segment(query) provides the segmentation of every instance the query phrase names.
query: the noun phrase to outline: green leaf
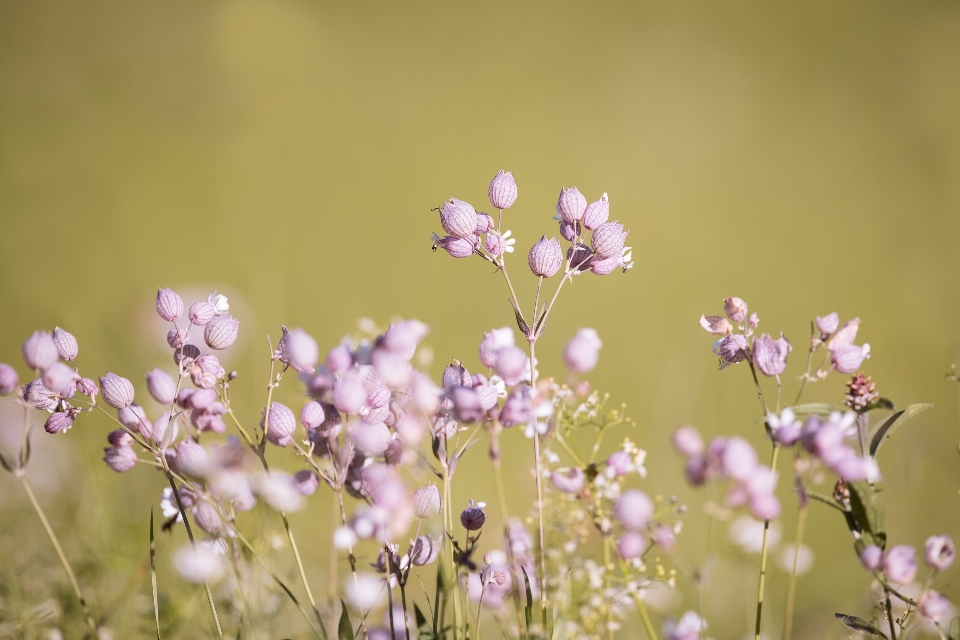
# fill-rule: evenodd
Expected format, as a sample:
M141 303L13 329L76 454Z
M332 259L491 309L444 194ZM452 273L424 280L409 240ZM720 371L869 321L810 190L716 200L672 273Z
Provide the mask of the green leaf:
M917 415L934 407L934 404L925 403L911 404L905 409L893 414L874 431L871 437L870 452L870 456L875 456L880 447L893 433L898 428Z
M417 604L414 604L415 615L415 619L418 631L418 636L419 640L431 640L433 636L432 626Z
M8 453L4 449L0 448L0 465L9 472L14 473L17 468L17 464L13 457Z
M809 403L790 407L797 417L801 417L808 416L812 414L823 416L827 416L835 412L843 412L847 410L845 407L840 407L826 403Z
M960 640L960 617L954 617L951 622L949 629L949 640Z
M872 636L884 638L888 637L884 633L872 626L870 622L855 616L839 613L835 613L836 617L841 624L847 628L854 631Z
M524 608L524 612L528 638L530 635L530 628L532 623L533 605L533 600L531 586L527 573L524 567L520 566L524 576L525 590L527 602Z
M893 401L886 398L880 397L866 406L863 411L868 412L877 409L882 409L892 411L896 411Z
M808 491L807 494L808 497L814 500L822 503L834 508L843 513L844 509L839 505L831 498L822 494L816 492Z
M341 599L342 611L338 627L338 636L339 640L353 640L354 634L347 607Z
M161 640L161 635L159 617L158 594L157 582L156 565L155 536L154 531L154 513L151 506L150 521L150 562L151 570L152 590L157 640Z
M29 461L31 452L31 439L33 428L31 427L27 432L22 450L20 456L20 468L24 469Z
M864 481L848 484L850 495L851 509L855 520L864 532L869 533L875 544L881 548L885 548L886 539L885 526L885 512L882 505L877 498L877 491Z

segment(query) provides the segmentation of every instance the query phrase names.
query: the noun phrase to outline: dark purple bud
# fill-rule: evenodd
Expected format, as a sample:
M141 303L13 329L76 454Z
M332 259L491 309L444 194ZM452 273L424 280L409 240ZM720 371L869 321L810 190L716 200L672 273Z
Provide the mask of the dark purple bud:
M747 304L741 299L737 297L724 298L724 311L730 320L737 323L743 322L747 316L748 310Z
M112 447L104 449L104 460L109 467L116 472L121 473L128 471L134 467L137 461L137 456L135 451L129 446L122 446L120 447Z
M293 413L289 408L282 404L274 401L270 406L266 416L266 426L260 425L266 430L267 438L274 445L285 447L292 443L292 435L296 428L296 419Z
M19 385L19 376L14 368L4 363L0 363L0 395L8 395L14 392Z
M775 341L767 334L763 334L758 338L754 338L753 355L755 366L765 375L772 377L784 373L788 353L792 349L789 344L783 337Z
M115 447L127 447L132 446L134 440L127 432L121 429L118 429L110 432L107 437L109 443Z
M817 316L816 319L816 325L820 333L820 340L826 340L839 328L839 317L837 312L833 312L823 317Z
M294 490L301 495L306 496L310 496L316 491L319 486L319 479L314 471L307 469L303 469L294 474L292 482Z
M204 340L209 347L216 350L222 350L228 348L233 345L237 338L239 324L239 320L235 319L229 314L218 315L204 327Z
M475 209L467 202L452 198L449 202L445 202L441 207L440 212L441 225L450 236L461 238L471 237L476 234L477 222L477 215Z
M326 418L322 404L316 401L311 401L302 408L300 415L300 419L305 429L310 430L321 426Z
M629 531L621 535L617 540L617 547L619 555L625 560L631 560L641 557L646 548L646 538L641 534L633 531Z
M82 394L88 397L92 398L98 394L99 390L96 384L93 380L86 378L81 378L77 383L77 390Z
M166 373L159 369L154 369L146 374L146 380L148 392L155 401L163 405L172 405L175 399L177 391L177 386L175 381Z
M131 382L127 379L110 372L105 376L99 378L102 398L109 406L119 409L128 406L133 402L134 396L134 388Z
M583 226L591 230L595 230L608 221L609 217L609 202L607 193L603 193L598 201L593 202L587 207L582 220Z
M430 483L415 491L413 497L413 506L416 517L423 519L428 519L434 517L440 512L442 505L441 498L437 487L434 483Z
M955 547L951 537L944 535L936 535L927 539L924 548L924 559L927 565L933 570L940 571L947 569L951 566L955 558Z
M628 489L621 494L614 506L614 516L621 525L630 530L637 531L645 527L653 519L654 508L652 500L643 491Z
M463 527L468 531L476 531L482 528L486 517L480 502L476 507L471 499L468 507L460 514L460 521Z
M75 360L78 354L78 344L75 336L59 327L55 327L52 336L58 352L60 359L67 361L71 361Z
M348 346L341 344L330 351L327 356L326 361L326 367L331 373L339 375L344 373L352 367L354 363L353 355Z
M156 309L159 316L169 322L174 322L182 315L184 306L180 296L168 288L158 289L156 300Z
M473 255L475 251L479 249L480 243L479 235L473 234L466 237L448 236L441 238L435 236L434 241L435 246L439 246L454 258L465 258Z
M563 262L563 253L559 243L555 237L549 240L544 236L530 249L528 255L528 266L534 274L540 277L551 277L559 271Z
M601 258L609 258L613 257L620 258L628 232L623 231L623 225L613 222L608 222L599 226L593 233L591 243L594 253Z
M44 371L51 366L58 360L59 356L58 350L52 336L47 331L36 331L24 343L22 349L23 357L28 367L35 370Z
M217 314L217 309L213 304L207 301L202 301L192 304L188 312L188 317L191 323L196 326L206 326Z
M71 428L74 420L73 413L66 413L58 412L50 415L44 424L44 428L48 433L53 434L59 433L67 430Z
M746 337L740 334L733 334L724 337L720 342L715 352L727 363L734 364L743 361L746 357L746 350L748 345Z
M173 328L168 331L167 338L167 342L170 347L174 349L178 349L183 347L188 336L188 329L184 328L179 329Z
M67 395L75 388L75 384L79 377L76 371L67 365L61 362L56 362L46 369L42 378L45 387L54 392L61 395Z
M589 270L593 259L593 253L591 249L582 243L572 245L568 248L566 253L567 261L570 266L571 271L576 272L581 272Z
M551 482L560 492L571 494L576 494L583 490L585 480L585 476L582 469L578 467L574 467L563 471L559 470L555 471L551 474Z
M672 441L675 448L680 454L688 458L694 458L702 456L705 448L703 439L696 428L690 425L685 425L678 428L674 433Z
M599 351L602 344L595 329L585 328L579 330L574 338L567 343L563 355L566 366L574 372L583 373L590 371L596 366L599 358Z
M571 223L579 221L583 218L587 205L586 199L575 186L570 188L562 188L557 201L556 210L561 219Z
M196 345L190 344L186 344L175 350L173 355L174 363L179 366L183 363L184 368L188 368L193 361L201 356L201 351Z
M518 192L516 182L511 172L501 169L491 182L488 189L488 197L492 205L498 209L507 209L516 201Z
M565 220L561 220L559 228L560 235L567 241L572 242L580 235L581 230L581 226L579 222L568 222Z

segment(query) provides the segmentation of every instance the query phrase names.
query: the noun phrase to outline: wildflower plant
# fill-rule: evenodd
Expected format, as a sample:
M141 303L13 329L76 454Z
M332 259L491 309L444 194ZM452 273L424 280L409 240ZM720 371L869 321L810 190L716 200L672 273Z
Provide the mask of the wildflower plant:
M534 240L519 267L509 259L518 242L504 224L519 195L512 173L500 170L487 189L491 215L453 197L437 209L444 235L433 234L433 250L491 264L509 294L503 315L517 323L478 335L477 355L447 362L436 381L423 370L429 326L411 318L380 327L368 322L323 353L319 342L303 328L281 326L266 355L270 366L258 415L241 416L234 406L232 384L239 374L222 366L218 354L235 346L243 319L231 316L229 299L216 293L188 305L171 288L158 288L154 308L164 323L170 358L139 377L81 369L79 340L62 328L35 332L24 341L25 384L14 366L0 363L0 391L23 407L23 438L18 453L0 448L0 463L19 480L55 549L80 607L86 638L107 632L107 618L88 601L57 536L26 478L33 424L41 414L48 437L66 434L79 419L105 428L104 464L116 474L150 469L165 479L162 493L145 497L162 517L158 532L151 512L149 541L153 618L158 639L169 611L160 595L169 566L203 595L213 636L257 634L282 607L291 607L314 637L466 640L494 632L517 639L616 637L636 611L647 638L660 638L650 610L656 591L673 590L691 571L679 551L687 506L646 476L646 451L631 438L625 407L592 388L584 376L595 368L605 344L593 328L583 327L564 343L545 331L564 286L632 268L625 227L611 217L606 193L590 203L575 187L561 189L556 205L558 235ZM816 319L794 402L782 402L792 345L783 334L758 333L760 318L740 298L727 298L722 314L700 318L724 370L748 369L771 447L769 466L741 434L706 442L692 425L678 428L672 437L691 485L725 487L725 510L744 509L762 531L755 637L760 635L771 533L785 507L799 510L783 636L789 639L806 510L811 501L838 512L836 526L845 528L877 594L872 618L838 613L840 622L856 632L896 638L923 616L942 628L951 606L935 587L954 561L955 547L948 536L932 535L921 553L930 577L917 587L918 550L887 541L876 452L899 427L931 405L917 404L898 410L859 369L871 355L869 344L856 345L859 318L840 325L837 313ZM510 513L502 464L502 437L510 429L524 433L536 497L528 513ZM329 494L334 512L329 541L295 532L287 515L314 506L320 492ZM326 594L311 585L300 549L319 544L347 560L350 575L339 577L336 559L329 562ZM663 636L672 640L705 638L709 621L698 605L662 625ZM841 404L800 404L805 387L835 374L850 375ZM467 455L488 458L495 496L456 474ZM541 375L536 357L541 338L562 355L567 375ZM778 492L781 450L791 453L796 500L784 505ZM158 548L182 536L169 565L157 564ZM477 491L465 505L452 503L454 481ZM273 550L293 558L295 577L277 569ZM285 448L300 467L288 473L274 463ZM146 392L163 410L150 411L138 402ZM276 393L281 386L297 391L297 405ZM959 618L948 630L960 639ZM263 515L274 529L257 526Z

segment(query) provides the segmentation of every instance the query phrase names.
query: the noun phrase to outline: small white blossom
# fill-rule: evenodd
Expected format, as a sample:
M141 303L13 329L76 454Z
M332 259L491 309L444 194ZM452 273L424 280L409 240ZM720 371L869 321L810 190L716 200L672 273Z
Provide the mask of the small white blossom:
M215 307L217 315L221 315L227 312L230 308L227 297L221 294L218 295L214 290L208 297L208 302Z

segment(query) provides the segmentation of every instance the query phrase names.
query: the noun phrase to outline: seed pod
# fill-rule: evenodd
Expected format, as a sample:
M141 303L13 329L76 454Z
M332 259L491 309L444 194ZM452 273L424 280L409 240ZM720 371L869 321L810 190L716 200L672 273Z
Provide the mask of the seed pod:
M53 339L57 349L60 359L67 361L71 361L75 360L78 354L78 344L75 336L59 327L56 327L53 332Z
M206 472L209 464L207 452L204 447L190 439L185 439L175 446L177 464L182 473L193 478L202 478Z
M557 273L562 265L563 261L563 254L559 242L553 237L549 241L543 236L530 250L528 254L528 266L535 275L542 277L551 277Z
M481 529L485 521L486 516L481 506L474 506L472 499L468 507L460 514L460 520L463 527L469 531L475 531Z
M43 331L35 331L24 343L22 349L23 357L28 367L35 370L44 371L55 363L59 357L58 349L50 333Z
M77 380L79 380L79 376L76 371L67 365L61 362L56 362L46 370L42 378L44 386L56 393L62 395L72 395Z
M425 519L431 518L435 516L440 512L442 504L438 488L434 483L430 483L420 488L413 495L414 513L418 518Z
M216 307L208 301L201 301L192 304L188 312L188 317L191 323L196 326L206 326L217 314Z
M413 544L409 554L411 564L415 566L423 566L431 563L438 557L441 547L441 539L433 539L425 535L417 538Z
M267 437L270 442L275 445L285 447L292 443L292 435L296 429L296 419L293 413L289 408L282 404L274 401L270 406L266 418L266 427ZM265 426L261 423L261 427Z
M452 197L449 202L445 202L441 207L440 212L441 225L450 236L461 238L469 237L475 235L477 224L477 215L475 209L468 203Z
M214 536L218 536L224 532L225 527L223 521L214 506L205 501L200 501L194 509L194 519L198 527L204 531Z
M311 401L302 408L300 415L300 420L306 430L310 430L315 429L322 425L325 419L326 419L324 409L322 404L316 401Z
M439 246L454 258L463 258L470 257L479 248L480 242L479 237L475 233L465 237L458 237L452 235L434 239L435 246Z
M620 257L622 251L628 234L623 229L623 225L613 222L608 222L599 226L593 233L591 243L593 249L595 253L602 258Z
M44 424L44 428L48 433L53 434L59 433L67 430L71 428L74 420L72 413L57 412L50 415Z
M511 172L501 169L491 182L488 189L488 196L491 203L496 209L507 209L516 201L518 192L516 182Z
M587 207L582 220L583 226L591 230L595 230L608 221L609 217L609 203L607 193L603 193L598 201L593 202Z
M169 322L174 322L182 315L184 306L180 296L168 288L159 288L156 299L156 309L159 316Z
M293 486L295 491L301 495L306 496L313 495L319 486L319 479L314 471L307 469L303 469L294 474L293 479Z
M108 372L106 376L99 378L102 398L109 406L119 409L128 406L133 402L134 396L134 388L131 382L127 379L112 373Z
M556 207L557 212L563 221L574 223L579 221L583 218L587 205L586 199L575 186L570 188L562 188L558 200Z

